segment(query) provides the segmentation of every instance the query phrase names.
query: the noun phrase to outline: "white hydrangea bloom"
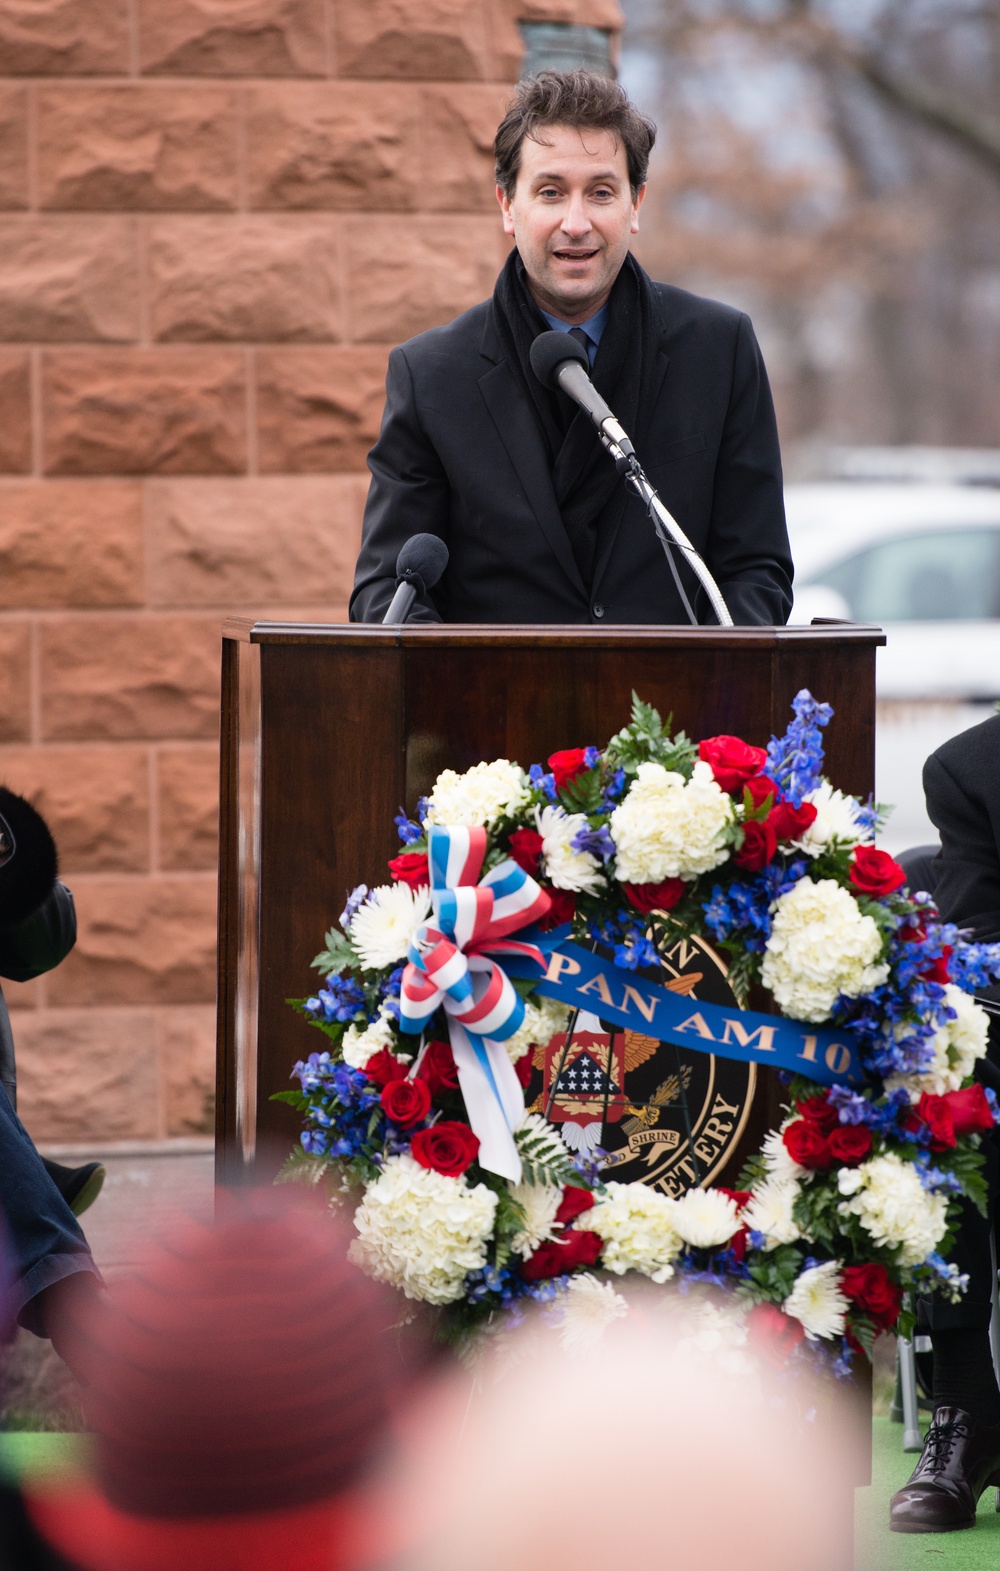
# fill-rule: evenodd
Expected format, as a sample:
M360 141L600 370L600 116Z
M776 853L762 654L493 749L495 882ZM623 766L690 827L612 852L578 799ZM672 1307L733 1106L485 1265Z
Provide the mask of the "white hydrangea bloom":
M692 1187L676 1200L671 1219L674 1229L685 1243L693 1247L709 1249L726 1245L738 1230L740 1224L736 1202L718 1190Z
M608 1270L621 1276L631 1269L649 1277L655 1282L662 1283L674 1275L672 1262L683 1248L683 1240L672 1224L677 1201L641 1183L622 1184L614 1182L607 1185L607 1192L586 1215L587 1229L599 1234L605 1241L601 1264Z
M797 1179L777 1174L766 1179L752 1190L750 1200L744 1209L742 1221L750 1229L765 1235L765 1249L769 1251L783 1244L794 1243L803 1235L793 1216L793 1207L801 1189Z
M802 801L813 804L817 811L817 817L802 837L792 843L813 858L823 853L834 840L851 845L873 841L873 829L858 821L859 803L853 798L835 790L824 780L821 785L805 795Z
M527 801L530 793L526 776L519 766L505 759L481 762L461 775L449 769L439 775L430 794L424 823L448 826L491 826L503 817L514 816Z
M605 886L601 860L590 852L573 850L572 841L579 832L589 828L587 817L583 813L567 814L559 805L536 808L535 814L537 829L542 838L542 871L556 888L577 892L594 893Z
M511 1250L529 1260L541 1244L552 1239L555 1233L555 1217L562 1199L562 1187L523 1183L516 1186L510 1186L510 1197L523 1208L525 1215L524 1227L511 1239Z
M398 1041L393 1018L383 1005L374 1021L361 1030L353 1024L349 1026L342 1040L342 1054L344 1062L354 1069L363 1070L372 1056L382 1049L389 1049L404 1063L410 1062L412 1055L397 1053Z
M888 965L877 962L883 939L873 918L862 913L850 893L830 878L815 882L804 877L772 905L773 923L761 971L762 984L771 990L782 1011L791 1017L813 1022L826 1021L839 993L855 998L887 980Z
M857 1187L850 1197L840 1202L838 1209L842 1215L855 1214L876 1244L885 1247L901 1247L900 1264L907 1267L919 1264L936 1249L945 1231L947 1222L947 1196L942 1193L933 1194L923 1189L916 1166L891 1152L871 1159L855 1170ZM838 1186L842 1194L845 1188L838 1174Z
M407 958L411 942L418 927L427 920L431 910L430 891L425 886L414 889L401 882L374 888L354 914L348 928L348 933L365 969L380 970L394 965Z
M735 817L732 800L716 783L709 763L697 761L690 781L652 761L639 764L636 780L610 818L609 831L617 849L617 876L622 882L657 883L674 876L690 880L724 862L729 855L728 836Z
M840 1286L841 1261L829 1261L803 1270L798 1276L791 1292L782 1305L784 1313L800 1321L809 1340L835 1338L843 1333L848 1302Z
M628 1314L626 1300L607 1282L602 1282L590 1273L579 1273L569 1278L561 1305L563 1313L560 1328L560 1340L568 1352L576 1354L591 1351L597 1344L609 1323Z
M555 1000L539 996L525 1001L525 1011L522 1023L514 1034L505 1040L504 1045L512 1061L517 1063L533 1046L546 1047L554 1035L566 1031L570 1013L569 1008Z
M449 1177L426 1169L407 1154L386 1160L379 1178L368 1189L353 1218L358 1237L352 1242L348 1256L370 1276L403 1291L407 1297L435 1304L447 1304L463 1297L466 1273L483 1268L495 1220L497 1196L482 1183L471 1188L463 1179Z
M927 1070L918 1074L893 1074L886 1078L885 1084L888 1091L903 1087L908 1091L913 1101L917 1101L923 1092L942 1094L961 1088L963 1081L972 1074L977 1060L985 1055L989 1028L989 1017L970 995L951 983L945 985L945 1003L955 1011L955 1017L938 1030L931 1040L934 1056ZM898 1038L906 1034L906 1027L896 1027Z

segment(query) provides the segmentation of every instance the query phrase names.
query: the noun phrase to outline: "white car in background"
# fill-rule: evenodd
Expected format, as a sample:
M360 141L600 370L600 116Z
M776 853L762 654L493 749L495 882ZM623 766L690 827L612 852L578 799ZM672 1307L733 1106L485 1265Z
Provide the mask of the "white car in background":
M791 623L809 623L815 616L881 624L888 642L877 658L878 698L994 700L1000 697L1000 489L960 485L838 482L789 485L784 493L796 579Z
M876 797L895 808L879 843L892 853L937 840L937 832L926 816L921 780L923 760L945 740L991 716L1000 693L1000 488L955 483L842 480L787 486L786 505L795 573L793 623L807 624L816 616L879 624L886 632L887 646L877 652Z

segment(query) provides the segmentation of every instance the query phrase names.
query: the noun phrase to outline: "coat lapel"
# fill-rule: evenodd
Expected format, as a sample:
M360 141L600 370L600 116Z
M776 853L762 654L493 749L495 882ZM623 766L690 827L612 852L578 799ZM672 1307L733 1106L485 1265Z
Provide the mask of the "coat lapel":
M480 390L541 529L558 562L578 593L587 601L589 596L576 563L555 495L548 456L541 432L513 373L502 354L490 322L483 335L482 354L495 363L479 379Z

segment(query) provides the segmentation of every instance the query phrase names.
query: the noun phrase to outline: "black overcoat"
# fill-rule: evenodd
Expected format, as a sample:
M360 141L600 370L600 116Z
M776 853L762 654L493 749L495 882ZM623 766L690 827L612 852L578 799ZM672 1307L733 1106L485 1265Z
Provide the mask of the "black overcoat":
M414 620L464 622L668 624L687 621L664 555L640 500L621 485L600 515L594 582L584 585L559 509L541 426L500 345L491 300L395 349L390 356L382 431L368 459L372 474L350 614L353 621L380 621L394 590L396 557L407 538L422 531L439 535L449 547L449 566L438 589L415 607ZM790 611L792 568L784 516L779 448L773 406L764 366L749 319L736 309L654 282L654 406L640 460L665 504L709 564L737 624L784 624ZM704 600L697 607L702 621L714 620ZM689 594L696 582L684 571Z

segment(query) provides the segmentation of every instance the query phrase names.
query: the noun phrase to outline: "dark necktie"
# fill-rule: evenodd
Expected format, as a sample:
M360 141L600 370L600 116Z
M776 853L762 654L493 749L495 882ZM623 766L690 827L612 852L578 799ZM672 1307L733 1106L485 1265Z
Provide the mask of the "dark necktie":
M585 331L579 327L574 327L569 330L568 336L574 339L584 350L587 356L587 364L589 369L590 363L590 348L591 340Z

